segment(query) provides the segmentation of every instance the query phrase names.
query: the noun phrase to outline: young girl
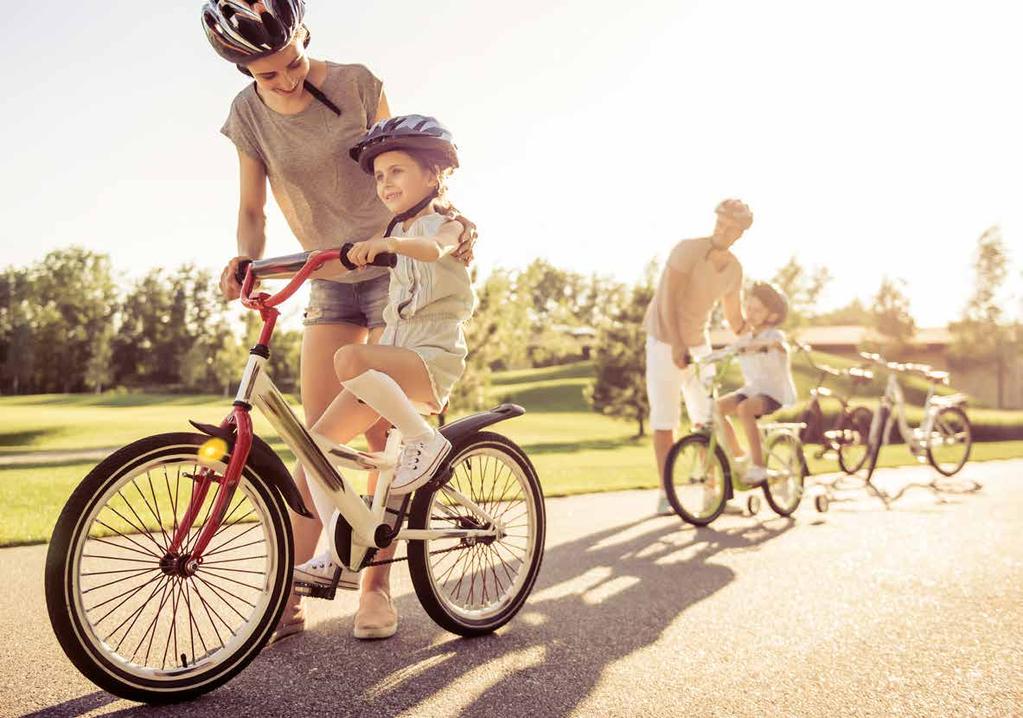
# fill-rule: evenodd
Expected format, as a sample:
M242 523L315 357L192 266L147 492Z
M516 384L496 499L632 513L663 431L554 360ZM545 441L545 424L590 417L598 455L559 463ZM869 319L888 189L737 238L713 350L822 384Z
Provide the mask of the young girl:
M384 310L385 330L378 345L346 345L335 353L334 367L343 389L312 428L316 432L337 442L346 442L367 429L381 416L398 428L404 440L390 495L408 494L426 483L452 448L446 438L425 420L416 405L426 405L431 411L440 411L464 369L467 352L462 326L472 316L475 300L468 269L450 254L458 247L462 225L439 207L446 176L459 164L450 132L432 117L412 115L377 122L349 153L375 180L377 194L394 217L384 235L354 244L347 258L361 269L383 251L398 254L398 263L391 273L387 305ZM397 623L385 576L377 590L385 600L361 609L355 627L356 638L383 638L394 634ZM297 577L306 582L330 582L336 569L328 553L295 568ZM310 486L320 520L327 522L335 507L319 486Z
M725 436L729 449L739 466L750 464L742 480L749 485L756 485L768 478L757 423L758 418L795 402L796 394L791 372L789 351L784 333L776 327L785 320L789 305L784 294L775 285L757 281L750 290L746 303L746 318L751 331L741 336L737 343L740 353L739 359L745 383L741 389L718 399L718 407L724 418ZM741 420L749 446L749 457L743 456L730 418L736 414Z

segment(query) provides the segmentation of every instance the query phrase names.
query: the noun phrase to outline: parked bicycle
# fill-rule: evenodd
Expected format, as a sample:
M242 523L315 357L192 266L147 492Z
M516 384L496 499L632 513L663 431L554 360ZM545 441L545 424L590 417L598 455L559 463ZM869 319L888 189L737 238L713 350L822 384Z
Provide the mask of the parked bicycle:
M292 587L293 543L287 508L311 517L282 459L252 430L251 408L258 408L315 481L332 496L337 510L326 523L333 558L339 567L329 588L304 586L306 594L333 599L337 588L356 588L358 571L373 564L375 553L397 541L408 541L407 559L415 592L428 615L444 629L467 637L491 632L508 622L521 608L537 579L545 540L545 502L536 472L527 455L510 439L483 429L525 412L512 403L450 423L441 429L454 448L428 484L409 497L388 497L401 442L399 431L391 429L384 452L363 452L310 433L293 412L267 373L269 347L280 305L318 268L345 258L346 248L250 262L243 269L242 304L259 312L264 324L258 342L251 350L231 412L218 426L191 422L201 433L168 433L141 439L113 453L94 468L74 491L58 519L46 558L46 604L57 639L73 664L99 687L127 699L155 703L186 700L218 687L240 672L261 650L279 620ZM361 497L339 468L380 472L373 497ZM256 279L294 275L279 293L251 295ZM394 255L382 255L375 264L394 262Z
M939 395L936 387L949 384L949 372L935 370L927 364L889 362L878 354L861 353L861 357L889 371L886 388L870 426L863 480L865 487L888 506L913 488L926 488L936 492L944 490L940 480L957 474L968 460L973 442L971 425L964 408L967 398L964 394ZM890 493L877 486L872 480L882 447L889 442L893 428L897 428L904 443L919 463L929 463L940 475L933 480L925 483L916 482L905 485L895 493ZM924 417L919 427L911 427L906 416L907 402L898 378L900 374L920 376L930 383L924 402ZM818 510L824 511L834 497L822 492L815 499ZM978 490L981 484L969 480L966 491Z
M693 361L699 373L709 375L708 390L713 408L711 422L677 441L668 453L662 478L665 492L671 505L681 518L691 524L703 526L713 522L724 510L727 502L740 493L761 489L769 505L779 516L789 516L796 510L802 497L805 478L808 473L799 433L805 426L801 423L770 422L759 425L769 479L760 485L752 486L743 483L736 462L728 452L723 433L724 420L716 406L719 390L730 367L738 353L738 348L728 347ZM751 492L746 501L747 510L754 515L759 507L759 497Z
M804 444L817 444L821 447L813 457L819 459L833 452L842 471L847 474L854 474L861 469L867 457L868 437L872 416L871 410L864 406L851 406L848 399L836 393L823 385L830 378L846 378L850 380L854 389L870 382L874 375L872 371L862 366L857 366L840 369L814 361L811 346L801 343L796 346L802 352L811 368L817 373L816 383L810 391L811 399L800 420L807 426L802 431L800 437ZM834 428L828 429L821 405L823 399L833 399L840 404Z

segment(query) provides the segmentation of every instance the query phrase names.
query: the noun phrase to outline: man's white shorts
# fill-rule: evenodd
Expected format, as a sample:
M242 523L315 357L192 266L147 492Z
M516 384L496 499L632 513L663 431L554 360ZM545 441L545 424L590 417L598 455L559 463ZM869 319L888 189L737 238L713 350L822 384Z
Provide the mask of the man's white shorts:
M699 381L695 367L691 365L684 370L679 369L672 359L672 346L648 335L646 345L646 381L650 412L650 425L652 430L676 430L681 420L680 392L684 399L688 415L692 424L701 424L709 421L712 413L711 400L706 386L713 373L713 367L707 367L703 371L705 382ZM689 348L690 357L701 358L711 352L711 347L703 345Z

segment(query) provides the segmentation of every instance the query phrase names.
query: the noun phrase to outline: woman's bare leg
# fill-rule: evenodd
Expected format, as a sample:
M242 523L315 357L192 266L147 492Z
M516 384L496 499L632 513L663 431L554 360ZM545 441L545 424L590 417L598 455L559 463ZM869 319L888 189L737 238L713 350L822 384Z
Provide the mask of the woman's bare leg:
M366 329L357 325L340 323L307 326L303 333L300 370L300 388L306 426L312 426L330 403L342 390L333 367L333 356L340 347L351 344L360 344L366 340ZM318 518L306 518L292 512L291 517L295 547L295 565L308 561L314 554L321 532L322 526ZM312 510L314 506L304 469L299 463L294 472L295 482L306 506ZM301 597L292 593L283 620L287 621L298 612Z

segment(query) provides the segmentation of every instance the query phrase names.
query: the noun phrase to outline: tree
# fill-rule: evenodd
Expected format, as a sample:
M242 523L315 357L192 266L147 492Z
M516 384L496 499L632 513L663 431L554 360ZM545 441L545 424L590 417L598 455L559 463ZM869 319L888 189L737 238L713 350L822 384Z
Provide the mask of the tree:
M820 296L832 276L825 267L818 267L811 271L801 265L793 255L787 263L777 270L771 281L784 291L788 298L790 310L784 324L785 328L794 328L807 323L816 313L816 307Z
M815 326L834 326L849 325L872 326L873 318L869 308L858 298L854 298L849 304L827 312L810 317L809 324Z
M994 369L997 385L998 407L1002 407L1006 391L1006 379L1011 360L1020 353L1021 331L1005 315L1000 298L1009 270L1009 257L999 226L992 226L984 232L978 240L974 261L975 284L973 292L964 309L960 320L949 325L954 340L949 352L954 362L962 365L989 366Z
M605 415L636 421L638 425L638 437L645 434L645 420L649 412L649 406L645 382L645 345L646 337L643 321L646 309L654 293L656 267L652 262L647 268L643 280L634 286L615 316L600 327L594 351L596 380L587 391L587 398L594 410Z
M112 351L113 327L111 322L101 328L98 334L94 337L93 352L86 365L84 377L84 385L98 394L111 384L113 373L113 368L111 363Z
M901 280L893 280L883 275L881 284L873 299L871 311L872 325L883 338L890 351L901 353L906 348L916 331L916 324L910 313L910 301L905 292L905 282Z
M29 270L31 299L34 309L33 329L37 390L67 392L81 390L85 385L85 372L96 348L95 339L112 322L117 306L117 295L108 257L79 247L51 251Z

